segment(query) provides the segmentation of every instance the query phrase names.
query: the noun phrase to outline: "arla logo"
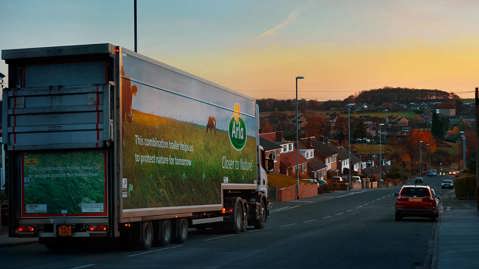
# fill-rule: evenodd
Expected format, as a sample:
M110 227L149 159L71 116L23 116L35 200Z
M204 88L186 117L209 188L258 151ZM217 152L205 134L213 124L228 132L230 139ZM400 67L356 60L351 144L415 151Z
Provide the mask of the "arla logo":
M246 124L241 117L240 110L240 104L236 103L235 102L234 107L233 115L229 123L228 127L228 133L231 144L236 150L241 151L245 147L247 139Z

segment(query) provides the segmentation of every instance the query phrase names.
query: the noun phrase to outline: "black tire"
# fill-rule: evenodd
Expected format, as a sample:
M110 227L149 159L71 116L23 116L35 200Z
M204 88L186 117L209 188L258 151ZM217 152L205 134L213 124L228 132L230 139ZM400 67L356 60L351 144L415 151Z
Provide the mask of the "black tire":
M144 249L149 249L152 247L154 236L154 231L152 222L144 222L140 224L140 228L139 235L137 239L138 240L137 244L139 248Z
M183 243L187 240L188 236L188 220L186 219L180 219L175 221L175 225L174 242L177 243Z
M263 200L260 204L259 213L258 219L255 221L254 226L257 229L262 229L266 226L265 225L267 218L267 209L265 204Z
M233 216L231 227L232 228L232 232L236 233L240 233L243 231L244 225L244 220L243 205L242 201L240 197L237 197L234 201Z
M242 222L241 232L243 232L247 231L248 225L248 205L244 202L242 201L243 218L243 224Z
M157 244L161 246L165 246L169 244L172 240L173 235L173 231L172 222L169 220L162 220L164 221L160 221L157 223L156 236L156 240Z
M401 221L402 220L402 216L398 213L396 213L395 216L395 221Z

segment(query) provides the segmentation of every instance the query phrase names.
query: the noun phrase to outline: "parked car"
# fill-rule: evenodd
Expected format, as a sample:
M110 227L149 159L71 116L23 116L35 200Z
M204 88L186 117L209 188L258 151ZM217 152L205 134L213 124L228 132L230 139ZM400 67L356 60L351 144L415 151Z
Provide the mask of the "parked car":
M362 181L360 176L352 176L352 182L357 182L361 183Z
M414 180L414 184L417 185L424 185L424 182L423 177L416 177Z
M432 169L428 171L427 176L432 177L433 177L437 176L437 171L436 169Z
M340 176L333 176L331 179L332 182L339 183L343 183L344 181L344 179Z
M319 185L318 186L318 193L322 193L327 192L329 191L328 182L326 180L322 179L317 179Z
M395 206L395 220L398 221L405 217L425 217L430 218L434 221L436 221L439 215L439 212L438 208L439 204L439 199L434 190L429 186L408 185L404 185L400 190L397 196Z
M454 187L454 183L452 179L445 179L443 180L442 180L441 184L441 188L444 189L453 189Z

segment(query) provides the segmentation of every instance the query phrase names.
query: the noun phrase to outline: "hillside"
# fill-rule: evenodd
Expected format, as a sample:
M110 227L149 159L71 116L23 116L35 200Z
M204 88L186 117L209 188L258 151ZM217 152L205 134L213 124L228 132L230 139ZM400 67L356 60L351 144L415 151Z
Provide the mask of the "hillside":
M366 91L361 92L358 96L352 98L354 102L361 103L366 103L375 105L379 105L385 103L395 103L407 104L412 102L416 103L425 102L451 100L458 100L460 99L457 95L443 91L439 90L421 89L399 88L394 88L387 87L379 89L374 89Z
M358 96L351 96L343 100L333 100L325 101L307 100L303 99L299 100L300 109L304 111L327 111L336 110L343 111L346 104L352 102L360 104L367 104L372 107L376 107L387 103L401 105L408 105L411 103L428 103L446 101L460 104L461 101L459 97L455 94L440 90L432 89L395 88L389 87L385 87L380 89L374 89L363 91ZM261 99L257 100L261 112L286 111L295 111L296 103L294 99L282 100L270 99Z

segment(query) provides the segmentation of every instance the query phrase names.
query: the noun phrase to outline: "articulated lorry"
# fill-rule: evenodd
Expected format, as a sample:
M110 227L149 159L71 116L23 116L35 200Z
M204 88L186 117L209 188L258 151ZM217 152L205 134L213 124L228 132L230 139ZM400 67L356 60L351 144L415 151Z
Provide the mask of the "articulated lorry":
M267 177L263 167L264 157L258 141L259 111L255 100L152 59L112 44L94 44L69 46L3 50L2 57L8 65L8 88L3 91L3 144L6 154L6 175L9 200L9 235L15 237L39 237L40 242L50 247L57 247L58 243L79 238L120 238L147 249L156 243L182 242L187 239L189 227L195 226L204 227L210 225L238 233L250 226L262 229L268 217Z

